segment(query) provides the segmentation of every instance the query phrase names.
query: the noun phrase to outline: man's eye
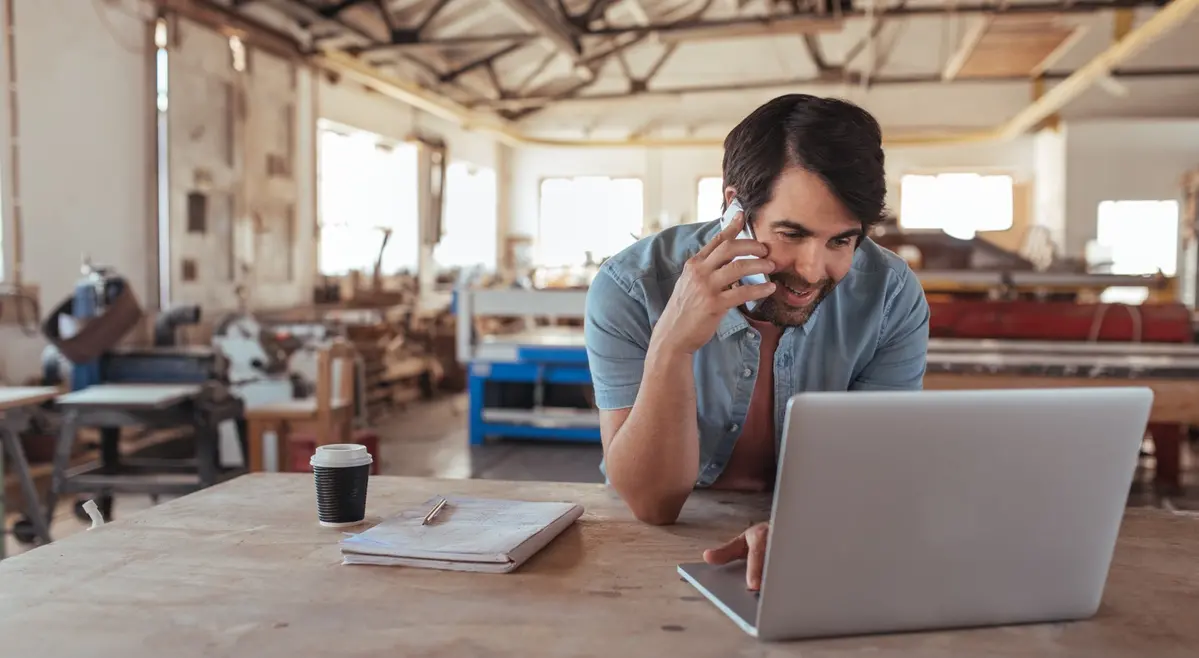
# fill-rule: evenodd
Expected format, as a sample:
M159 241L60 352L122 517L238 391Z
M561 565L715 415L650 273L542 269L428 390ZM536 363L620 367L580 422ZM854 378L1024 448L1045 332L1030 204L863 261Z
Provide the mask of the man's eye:
M781 232L780 234L783 238L788 239L799 239L803 237L800 233L794 232Z
M833 245L837 247L844 247L852 245L852 238L845 237L843 238L837 238L833 240Z

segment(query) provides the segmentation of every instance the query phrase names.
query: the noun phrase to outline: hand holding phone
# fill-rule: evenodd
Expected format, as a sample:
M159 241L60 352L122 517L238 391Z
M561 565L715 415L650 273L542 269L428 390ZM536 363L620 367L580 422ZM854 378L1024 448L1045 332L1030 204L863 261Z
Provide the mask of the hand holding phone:
M738 199L734 198L729 205L721 219L721 228L725 229L736 219L737 213L745 213ZM767 283L768 279L766 274L755 273L744 276L740 279L741 285L748 286ZM757 240L747 217L743 220L743 226L736 239ZM753 311L757 304L758 300L750 300L745 303L746 309ZM738 256L733 260L753 259L758 257L751 255Z
M653 328L650 344L650 352L683 355L692 355L712 338L722 318L732 309L742 305L748 306L773 294L776 288L766 275L774 271L774 263L766 258L768 251L765 245L753 238L753 232L746 224L740 204L734 203L722 219L720 231L692 257L687 260L665 308Z

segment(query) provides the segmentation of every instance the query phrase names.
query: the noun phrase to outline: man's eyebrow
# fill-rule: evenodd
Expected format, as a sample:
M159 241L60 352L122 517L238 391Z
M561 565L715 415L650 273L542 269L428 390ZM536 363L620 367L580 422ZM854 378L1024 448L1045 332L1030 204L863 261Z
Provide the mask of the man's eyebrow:
M811 236L815 233L797 221L786 219L773 221L773 227L778 228L785 228L799 233L804 236Z
M796 232L805 237L814 236L814 232L798 222L790 219L783 219L781 220L776 220L772 225L777 228L785 228ZM838 234L831 239L835 240L858 237L863 234L863 230L859 227L854 229L849 229Z

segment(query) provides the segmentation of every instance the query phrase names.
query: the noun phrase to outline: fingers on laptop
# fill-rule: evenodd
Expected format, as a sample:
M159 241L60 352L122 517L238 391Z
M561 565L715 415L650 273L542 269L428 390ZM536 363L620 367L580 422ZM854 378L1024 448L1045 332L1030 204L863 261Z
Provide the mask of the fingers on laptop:
M744 533L729 542L717 548L706 550L703 555L704 559L708 564L717 565L726 564L735 560L746 558L748 549L745 536Z
M769 527L767 523L760 523L746 530L744 534L748 548L746 577L748 589L755 591L760 589L762 573L763 572Z
M756 591L760 589L761 579L764 563L769 527L769 523L759 523L749 528L736 538L717 548L706 550L703 555L705 562L714 565L726 564L735 560L742 559L747 560L747 567L746 576L748 589Z

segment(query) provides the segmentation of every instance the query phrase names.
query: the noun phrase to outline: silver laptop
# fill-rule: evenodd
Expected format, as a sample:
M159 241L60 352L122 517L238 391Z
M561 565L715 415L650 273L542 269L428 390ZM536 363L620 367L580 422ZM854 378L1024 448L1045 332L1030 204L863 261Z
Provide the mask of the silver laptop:
M1092 616L1098 609L1153 399L1151 389L1139 387L897 392L805 393L789 400L760 595L746 590L744 561L716 568L702 563L679 565L679 572L746 632L764 641L1080 619Z

